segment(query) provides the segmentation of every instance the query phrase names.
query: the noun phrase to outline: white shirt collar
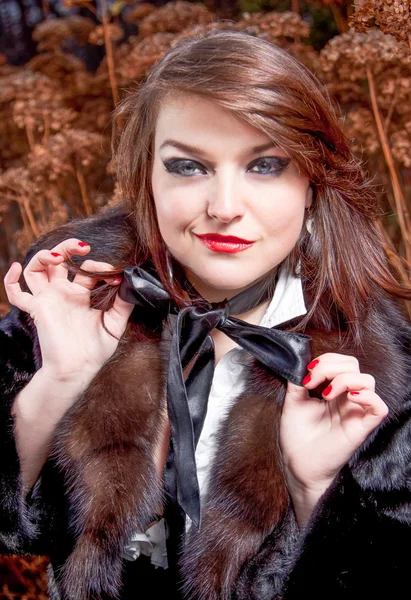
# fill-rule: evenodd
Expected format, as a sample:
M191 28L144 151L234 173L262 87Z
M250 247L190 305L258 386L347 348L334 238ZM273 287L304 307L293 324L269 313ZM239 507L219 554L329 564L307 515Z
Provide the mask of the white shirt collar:
M276 285L273 297L260 322L260 326L268 327L270 328L290 320L299 316L305 315L307 311L304 300L301 278L294 276L284 264L280 268Z

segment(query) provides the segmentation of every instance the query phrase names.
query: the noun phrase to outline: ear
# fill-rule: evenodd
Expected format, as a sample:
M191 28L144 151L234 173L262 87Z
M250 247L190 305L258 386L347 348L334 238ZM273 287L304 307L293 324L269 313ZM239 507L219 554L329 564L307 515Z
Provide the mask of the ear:
M305 206L306 209L310 208L311 205L313 200L313 190L311 186L310 185L307 189L306 195Z

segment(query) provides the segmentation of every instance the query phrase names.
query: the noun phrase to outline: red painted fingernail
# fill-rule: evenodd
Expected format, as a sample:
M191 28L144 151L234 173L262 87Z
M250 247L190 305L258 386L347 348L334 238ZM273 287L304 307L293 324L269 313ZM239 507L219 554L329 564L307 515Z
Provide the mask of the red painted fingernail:
M320 362L318 361L320 360L316 359L308 363L307 368L311 370L312 369Z
M360 395L360 392L356 391L351 391L350 394L354 396L356 396Z
M311 374L306 375L302 381L302 384L305 385L309 383L311 379Z
M59 257L62 256L62 255L56 252L51 252L51 255L55 257Z
M330 394L332 390L332 386L330 385L323 391L322 395L325 396L329 395Z
M79 243L78 241L78 245L81 247L85 247L90 245L84 242L80 241Z
M115 277L113 280L113 282L118 283L122 281L122 278L120 277Z

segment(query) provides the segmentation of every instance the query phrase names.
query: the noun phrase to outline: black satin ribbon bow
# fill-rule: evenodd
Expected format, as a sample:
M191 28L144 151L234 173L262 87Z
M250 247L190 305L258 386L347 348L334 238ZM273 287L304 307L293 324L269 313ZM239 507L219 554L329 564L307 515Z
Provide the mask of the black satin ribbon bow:
M210 333L216 327L279 376L300 386L306 371L306 366L311 358L310 337L305 335L253 325L229 315L244 313L263 301L261 292L262 284L258 283L224 303L211 304L205 301L200 307L190 304L180 309L174 303L157 278L140 267L127 267L118 293L122 299L145 310L154 309L164 316L176 314L172 328L170 355L167 384L168 410L173 448L177 495L176 499L180 506L196 525L200 524L200 499L195 458L195 450L204 423L214 370L214 344ZM183 370L195 356L194 362L185 382Z

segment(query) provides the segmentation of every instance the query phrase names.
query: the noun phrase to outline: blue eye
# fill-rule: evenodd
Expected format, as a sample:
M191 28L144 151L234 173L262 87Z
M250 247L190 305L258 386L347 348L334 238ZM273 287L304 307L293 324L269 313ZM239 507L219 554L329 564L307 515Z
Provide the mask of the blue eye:
M163 163L166 170L169 173L185 177L191 177L195 175L202 174L206 174L207 172L204 167L195 161L187 159L172 159Z
M249 169L249 172L254 173L265 175L278 175L287 167L290 162L290 158L276 157L262 157L254 161Z
M196 161L189 159L177 158L173 158L163 162L166 171L174 175L187 178L199 175L206 175L207 171L205 167ZM264 175L280 175L283 170L287 167L290 162L290 158L278 157L260 157L251 163L248 172Z

